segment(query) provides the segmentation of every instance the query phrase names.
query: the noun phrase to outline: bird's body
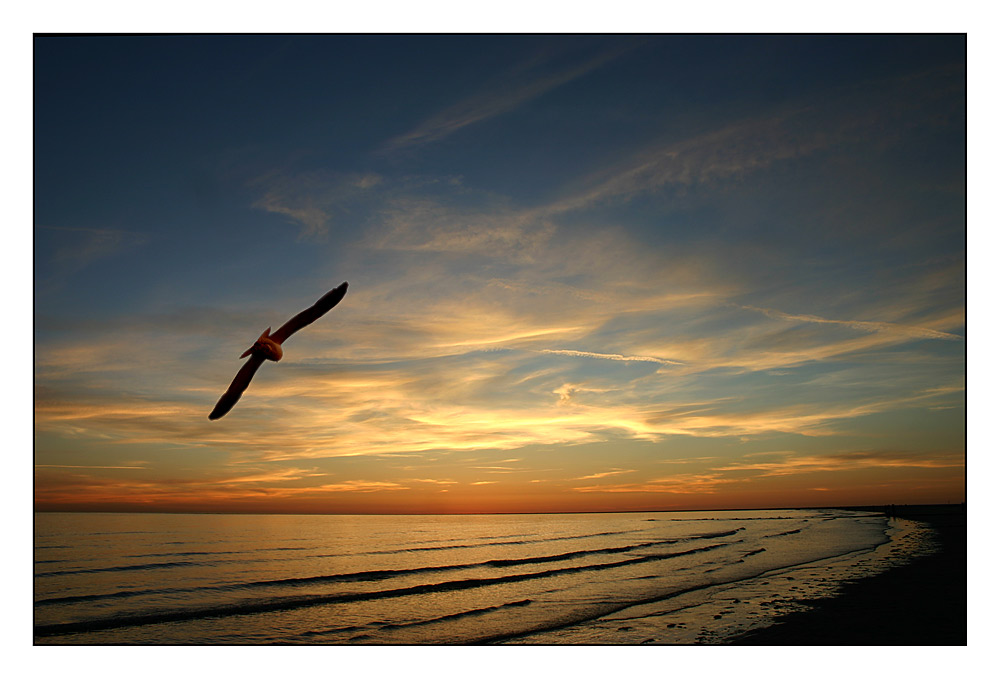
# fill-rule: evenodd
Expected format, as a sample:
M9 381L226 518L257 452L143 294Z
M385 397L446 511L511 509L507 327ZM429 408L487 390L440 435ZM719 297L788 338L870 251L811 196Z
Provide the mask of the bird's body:
M268 327L253 345L242 354L241 358L250 357L239 371L228 389L222 396L209 416L210 421L219 419L231 410L248 386L253 376L265 360L278 361L283 357L282 343L298 330L315 321L339 303L346 294L348 283L345 282L323 296L312 306L296 315L272 334Z
M253 353L261 354L263 358L277 362L282 358L283 354L281 344L277 342L269 335L270 331L270 326L262 334L254 344L241 355L242 359Z

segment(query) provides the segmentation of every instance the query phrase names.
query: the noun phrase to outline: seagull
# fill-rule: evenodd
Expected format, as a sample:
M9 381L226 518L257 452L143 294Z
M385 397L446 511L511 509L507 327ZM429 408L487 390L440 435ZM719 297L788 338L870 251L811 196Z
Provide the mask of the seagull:
M269 326L253 345L242 354L240 358L251 357L238 372L228 389L221 397L208 417L211 420L220 419L232 409L248 386L253 376L266 359L277 362L282 358L282 343L295 332L317 320L340 302L346 294L349 283L345 282L324 295L313 305L293 317L271 335Z

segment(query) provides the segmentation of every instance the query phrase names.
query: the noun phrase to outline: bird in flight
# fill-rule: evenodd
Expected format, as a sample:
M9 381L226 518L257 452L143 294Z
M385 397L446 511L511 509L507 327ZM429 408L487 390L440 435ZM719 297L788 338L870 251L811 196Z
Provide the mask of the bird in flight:
M232 409L248 386L253 376L266 359L277 362L282 358L282 343L295 332L317 320L340 302L346 294L349 283L345 282L324 295L312 306L297 314L271 335L269 326L254 344L242 354L241 358L251 356L239 371L229 387L219 400L209 416L210 421L221 418Z

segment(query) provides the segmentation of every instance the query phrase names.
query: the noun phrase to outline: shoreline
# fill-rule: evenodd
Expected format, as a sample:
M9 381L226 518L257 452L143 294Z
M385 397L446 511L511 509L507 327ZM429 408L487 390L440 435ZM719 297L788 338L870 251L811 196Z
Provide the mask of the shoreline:
M964 505L900 506L892 508L890 516L922 522L933 528L939 546L935 552L917 557L913 561L873 576L845 582L834 598L802 600L810 609L780 615L774 625L745 633L728 641L728 645L844 645L859 646L884 645L967 646L967 554L966 509Z

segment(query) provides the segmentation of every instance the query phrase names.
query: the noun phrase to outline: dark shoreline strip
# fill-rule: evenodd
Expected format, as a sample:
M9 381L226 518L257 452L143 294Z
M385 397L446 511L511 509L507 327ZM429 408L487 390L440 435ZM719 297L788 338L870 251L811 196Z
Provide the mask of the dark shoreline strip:
M784 646L817 645L883 646L887 645L954 646L967 645L967 537L966 510L964 505L894 507L895 516L928 524L934 529L938 543L937 551L877 575L845 583L839 595L832 598L802 601L812 609L781 615L774 625L742 635L728 642L733 645L777 645Z
M499 584L552 577L559 575L588 571L598 571L684 556L727 546L727 542L678 552L643 556L617 562L569 567L534 573L450 581L381 591L286 598L268 601L232 604L202 609L158 612L131 616L39 625L34 628L35 637L53 636L145 625L281 611L337 603L342 603L475 588Z

